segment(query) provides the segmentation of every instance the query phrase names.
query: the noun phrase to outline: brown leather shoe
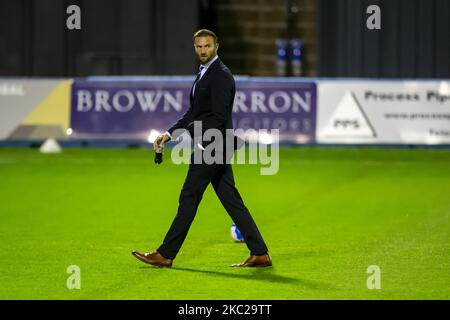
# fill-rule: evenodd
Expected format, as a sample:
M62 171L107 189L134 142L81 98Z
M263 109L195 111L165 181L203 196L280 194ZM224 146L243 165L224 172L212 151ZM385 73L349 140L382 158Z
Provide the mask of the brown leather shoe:
M267 267L272 266L272 260L269 254L268 253L260 256L252 255L244 262L240 264L233 264L232 267Z
M173 260L164 258L159 252L143 253L135 252L135 251L131 254L135 257L145 263L160 267L171 267L172 265L172 261Z

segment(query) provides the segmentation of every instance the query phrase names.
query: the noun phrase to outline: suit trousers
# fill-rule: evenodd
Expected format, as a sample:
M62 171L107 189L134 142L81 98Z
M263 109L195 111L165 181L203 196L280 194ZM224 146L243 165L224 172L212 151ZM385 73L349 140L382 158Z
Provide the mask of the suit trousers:
M267 247L249 211L245 205L235 185L231 164L207 164L203 162L199 164L195 164L193 160L194 152L191 157L191 161L185 181L179 197L179 202L178 211L166 235L162 244L157 250L162 255L168 259L174 259L178 253L188 233L190 227L195 217L198 206L207 187L211 183L215 191L223 206L243 235L246 244L252 255L262 255L268 252ZM202 152L198 150L196 152Z

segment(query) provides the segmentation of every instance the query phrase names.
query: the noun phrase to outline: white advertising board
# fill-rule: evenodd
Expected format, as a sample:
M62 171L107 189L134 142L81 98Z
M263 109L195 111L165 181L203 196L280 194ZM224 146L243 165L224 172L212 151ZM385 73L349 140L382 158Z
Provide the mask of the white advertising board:
M316 135L316 142L321 143L358 144L450 144L450 81L391 81L339 80L333 81L324 80L318 82L318 101Z

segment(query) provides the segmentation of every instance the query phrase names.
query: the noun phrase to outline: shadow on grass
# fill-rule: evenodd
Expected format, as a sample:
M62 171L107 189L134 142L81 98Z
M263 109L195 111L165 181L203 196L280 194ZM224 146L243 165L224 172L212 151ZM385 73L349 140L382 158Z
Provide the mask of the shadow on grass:
M170 270L186 272L199 273L209 275L241 280L253 280L266 282L286 284L305 287L306 288L315 290L332 289L331 285L324 283L302 279L284 276L275 274L276 271L274 267L253 269L249 270L248 268L236 268L240 271L245 270L251 271L251 273L241 274L214 271L194 269L190 268L186 268L172 267ZM141 269L155 269L153 268L159 269L158 267L142 266Z

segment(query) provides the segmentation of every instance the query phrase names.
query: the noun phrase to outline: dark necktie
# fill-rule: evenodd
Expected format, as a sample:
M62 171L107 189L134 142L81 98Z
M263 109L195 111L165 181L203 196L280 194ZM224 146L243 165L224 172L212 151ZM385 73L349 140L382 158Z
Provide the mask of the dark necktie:
M200 65L199 70L197 76L194 82L192 93L194 96L195 90L195 88L197 83L200 79L202 71L205 67L201 66Z

